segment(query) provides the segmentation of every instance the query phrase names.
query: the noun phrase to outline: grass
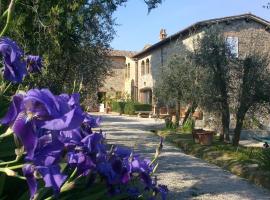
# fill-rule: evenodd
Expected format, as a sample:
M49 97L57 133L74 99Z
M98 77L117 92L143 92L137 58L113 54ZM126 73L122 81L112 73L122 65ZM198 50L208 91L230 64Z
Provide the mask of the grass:
M216 136L211 146L204 146L193 142L192 133L180 133L179 130L164 129L156 133L159 135L165 137L166 141L168 141L174 144L180 148L186 153L194 156L221 167L232 172L232 173L247 179L257 184L266 188L270 189L270 151L267 151L261 148L249 147L242 147L244 146L235 147L230 144L227 144L219 141Z

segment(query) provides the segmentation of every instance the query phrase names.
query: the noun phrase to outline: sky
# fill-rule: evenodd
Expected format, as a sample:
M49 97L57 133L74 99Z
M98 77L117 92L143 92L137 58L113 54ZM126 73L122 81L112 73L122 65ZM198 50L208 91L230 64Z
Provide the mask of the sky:
M115 27L116 31L115 39L112 41L111 45L113 49L122 50L141 51L146 44L154 44L159 41L159 33L161 28L166 29L168 36L173 34L196 22L209 19L228 16L237 15L250 12L260 17L270 21L270 9L268 10L262 7L269 1L265 0L163 0L163 3L157 8L153 10L148 14L147 7L143 0L128 0L125 6L119 7L114 14L114 17L118 25Z

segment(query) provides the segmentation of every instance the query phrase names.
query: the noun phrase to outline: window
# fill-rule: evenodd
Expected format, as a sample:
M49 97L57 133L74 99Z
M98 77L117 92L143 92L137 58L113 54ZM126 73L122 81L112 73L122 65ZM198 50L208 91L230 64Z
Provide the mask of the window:
M127 74L127 78L130 78L130 63L128 63L128 69Z
M143 60L141 63L141 75L144 75L145 73L145 62Z
M226 42L230 50L231 55L236 57L237 59L239 54L238 51L238 37L227 37L226 40Z
M147 59L146 62L146 74L150 74L150 68L149 59Z

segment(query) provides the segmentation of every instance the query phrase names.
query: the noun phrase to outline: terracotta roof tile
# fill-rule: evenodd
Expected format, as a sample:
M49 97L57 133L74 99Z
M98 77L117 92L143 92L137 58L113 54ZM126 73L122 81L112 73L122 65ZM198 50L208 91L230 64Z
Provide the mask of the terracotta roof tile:
M146 49L144 49L133 56L133 58L137 58L144 55L144 54L149 52L161 46L166 43L176 39L180 37L182 35L184 35L196 28L200 28L208 25L217 23L224 22L231 20L248 19L253 20L266 26L270 26L270 22L264 19L250 13L245 13L247 14L244 14L232 16L225 17L212 19L202 21L195 23L188 27L162 40L151 46Z

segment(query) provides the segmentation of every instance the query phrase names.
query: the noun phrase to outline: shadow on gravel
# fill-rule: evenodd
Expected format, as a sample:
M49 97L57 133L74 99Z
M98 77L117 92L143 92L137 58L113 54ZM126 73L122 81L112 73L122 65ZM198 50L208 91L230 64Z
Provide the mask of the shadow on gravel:
M165 142L164 147L159 159L159 166L157 172L158 177L161 177L162 180L166 182L171 190L169 194L168 200L178 200L201 199L207 200L210 199L234 200L239 199L252 200L258 199L262 200L270 199L269 193L262 189L253 185L245 180L241 179L222 169L198 159L183 153L177 147ZM108 143L113 144L132 147L138 153L150 158L154 155L155 150L159 143L159 138L146 130L150 130L154 127L162 126L162 123L157 123L153 121L149 120L144 121L130 118L125 118L118 116L104 116L103 119L105 125L103 129L108 135L107 139ZM261 198L257 198L258 193ZM181 186L181 182L184 186Z

